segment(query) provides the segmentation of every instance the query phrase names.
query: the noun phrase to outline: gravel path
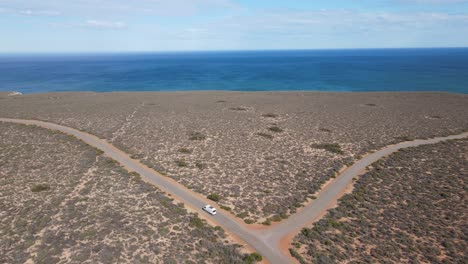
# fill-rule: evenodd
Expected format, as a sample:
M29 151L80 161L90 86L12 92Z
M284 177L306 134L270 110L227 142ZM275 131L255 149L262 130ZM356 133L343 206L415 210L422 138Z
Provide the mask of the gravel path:
M417 140L389 146L364 157L349 168L328 185L326 189L321 192L318 198L294 215L280 223L267 228L253 228L243 223L233 215L218 208L217 216L208 216L201 208L210 201L200 195L189 190L180 184L162 175L133 159L104 140L90 134L71 128L51 123L33 120L28 120L0 118L0 121L40 126L46 128L63 132L75 136L90 145L104 151L106 155L112 158L131 171L137 172L147 181L154 184L164 191L171 194L174 198L182 202L190 209L197 212L211 224L221 226L229 232L264 256L271 263L286 263L297 262L287 254L288 248L281 248L280 241L282 245L289 246L290 240L302 227L306 226L319 217L339 199L348 185L352 182L353 178L357 176L374 162L403 148L432 144L451 139L459 139L468 137L468 132L458 135L437 138L426 140Z

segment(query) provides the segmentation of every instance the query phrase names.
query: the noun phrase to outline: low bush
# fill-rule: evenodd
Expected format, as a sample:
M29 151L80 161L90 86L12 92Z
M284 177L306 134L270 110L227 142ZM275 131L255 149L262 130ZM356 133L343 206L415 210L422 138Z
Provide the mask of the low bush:
M275 215L271 217L271 221L276 222L280 222L282 219L283 218L279 215Z
M231 211L232 209L230 207L221 205L220 208L227 211Z
M274 118L278 117L278 115L273 113L267 113L262 115L263 117Z
M273 126L267 129L269 130L276 133L280 133L284 131L283 129L277 126Z
M324 128L320 128L319 131L324 132L331 133L332 131L330 129Z
M192 152L192 150L187 148L182 148L178 149L178 152L185 154L191 154Z
M182 167L188 167L188 163L184 160L177 160L176 162L177 166Z
M40 184L33 186L31 189L32 192L40 192L50 190L50 186L47 184Z
M292 257L296 258L299 262L299 263L304 264L306 264L307 263L303 257L295 250L291 248L289 250Z
M222 199L221 195L220 195L216 193L213 193L209 195L208 194L207 198L213 201L217 202L221 200Z
M228 109L231 109L229 110L240 111L245 111L248 109L244 107L232 107Z
M244 212L237 214L237 217L242 218L242 219L248 216L249 215L248 212Z
M340 145L337 143L324 143L322 144L313 144L312 147L318 149L322 149L328 151L332 153L339 154L344 154L343 150L342 150Z
M263 258L260 254L256 253L252 253L250 254L246 254L243 259L243 262L247 264L251 264L262 261L263 259Z
M246 219L243 221L247 224L251 224L255 223L255 221L251 219Z
M192 217L190 221L190 225L196 228L202 228L204 225L203 221L197 216L193 216L195 217Z

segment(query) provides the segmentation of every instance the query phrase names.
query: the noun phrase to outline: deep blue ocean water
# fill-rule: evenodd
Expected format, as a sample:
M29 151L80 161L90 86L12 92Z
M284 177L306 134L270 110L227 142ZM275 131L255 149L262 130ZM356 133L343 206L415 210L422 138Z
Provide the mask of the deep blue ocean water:
M468 93L468 48L455 48L451 49L389 49L277 51L187 52L115 54L57 54L53 55L23 54L0 54L0 91L13 90L28 93L59 91L166 91L199 90L275 91L300 90L333 91L438 91Z

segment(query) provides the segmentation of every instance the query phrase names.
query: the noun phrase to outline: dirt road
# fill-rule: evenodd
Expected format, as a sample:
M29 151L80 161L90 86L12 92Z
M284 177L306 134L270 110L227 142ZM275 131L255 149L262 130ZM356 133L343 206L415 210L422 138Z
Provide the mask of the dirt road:
M0 118L0 122L8 122L39 126L72 135L82 140L88 144L101 150L108 156L112 158L131 171L139 173L142 178L168 193L177 200L184 203L190 209L197 212L211 224L221 226L228 232L236 236L239 241L256 250L271 263L288 263L295 262L288 253L286 248L281 248L281 244L289 246L290 241L296 233L319 217L342 196L344 190L351 183L353 178L359 175L365 168L381 158L389 155L403 148L412 147L428 144L432 144L447 140L468 137L468 132L459 135L423 140L418 140L391 145L364 157L346 170L327 186L313 202L298 212L282 222L273 226L259 229L250 227L231 214L218 208L218 214L214 216L209 215L201 209L206 204L211 202L199 194L195 193L169 178L164 176L142 164L106 141L95 136L72 128L42 121Z

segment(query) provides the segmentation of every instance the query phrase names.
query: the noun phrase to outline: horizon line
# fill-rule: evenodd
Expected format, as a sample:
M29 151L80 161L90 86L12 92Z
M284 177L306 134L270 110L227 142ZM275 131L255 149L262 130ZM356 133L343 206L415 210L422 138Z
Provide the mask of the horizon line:
M467 49L468 46L443 46L437 47L381 47L359 48L317 48L295 49L235 49L215 50L217 49L209 50L150 50L134 51L130 50L126 51L70 51L5 51L0 51L0 55L64 55L71 54L69 55L90 54L143 54L170 53L205 53L228 52L257 52L280 51L318 51L363 50L396 50L435 49Z

